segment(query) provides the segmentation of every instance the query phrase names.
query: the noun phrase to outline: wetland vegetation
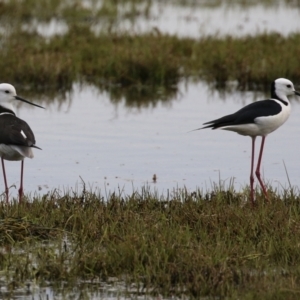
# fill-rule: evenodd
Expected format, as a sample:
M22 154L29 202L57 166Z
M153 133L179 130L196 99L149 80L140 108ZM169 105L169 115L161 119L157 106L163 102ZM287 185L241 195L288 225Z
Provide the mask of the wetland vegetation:
M6 41L0 53L1 78L5 78L8 82L16 82L35 87L70 88L74 81L87 81L101 87L119 85L123 87L148 85L159 87L166 87L176 85L180 79L192 77L217 83L221 86L225 85L227 81L237 81L240 88L256 87L261 89L280 76L289 78L297 82L300 74L299 50L300 34L294 34L287 38L282 37L277 34L265 35L235 39L230 37L222 38L204 38L198 41L186 38L181 38L153 33L142 36L123 35L113 34L96 36L87 27L73 26L66 35L53 37L50 42L35 34L11 35ZM17 59L21 53L22 60Z
M66 287L94 282L100 285L114 278L123 282L131 296L145 294L182 297L205 297L223 299L298 299L300 278L300 192L289 190L280 195L273 190L270 203L265 203L263 197L257 192L257 207L253 208L247 203L248 191L237 192L232 189L217 188L210 192L197 191L188 194L185 190L175 191L167 197L155 194L144 189L131 195L102 195L93 191L80 194L69 192L62 194L55 191L41 198L31 198L19 204L15 202L0 205L0 281L7 288L0 297L10 299L18 288L26 288L34 282L59 288L64 281ZM61 2L57 0L25 1L1 1L0 8L1 45L0 50L0 81L22 86L25 92L50 97L72 90L73 83L90 83L109 92L113 101L123 97L139 106L139 101L154 101L174 96L178 82L182 80L204 80L218 88L224 88L228 82L235 81L239 89L265 89L276 77L286 77L298 84L300 75L300 33L295 33L285 37L275 33L241 37L204 37L196 39L167 35L154 28L150 33L118 32L113 26L125 18L133 22L135 17L142 15L147 17L152 1L101 1L87 1L88 6L76 1ZM34 22L43 24L54 20L67 26L66 32L45 37L33 26ZM178 5L189 5L189 1L178 1ZM95 30L95 24L100 26L101 30Z
M0 24L2 28L0 54L1 81L13 82L17 85L22 85L33 91L54 90L63 92L71 89L74 82L88 82L108 91L115 90L116 85L128 95L142 95L146 93L147 87L152 86L151 92L164 96L173 95L174 88L179 80L191 78L205 80L219 87L224 87L228 81L236 81L241 89L262 89L277 77L286 77L297 82L300 71L299 53L300 33L295 33L285 37L275 34L263 34L238 38L228 37L204 37L197 39L179 37L163 34L156 27L151 32L143 34L128 31L120 32L114 29L114 24L127 17L123 10L129 7L133 11L132 18L141 14L147 16L147 7L153 2L149 1L122 1L122 11L118 1L103 1L102 6L97 5L97 1L88 1L89 5L84 6L71 1L64 5L59 1L50 1L42 0L38 6L35 1L11 1L0 3ZM63 22L67 27L66 32L45 37L38 30L38 26L53 20ZM99 22L101 30L96 31L94 28Z
M2 204L0 208L1 222L0 238L2 246L0 264L2 275L10 285L6 295L12 295L15 288L30 285L32 281L41 284L52 282L54 286L63 281L65 288L84 282L99 283L117 278L123 281L131 295L140 295L145 294L182 297L216 297L223 299L297 299L299 291L300 239L300 192L287 191L280 197L272 192L271 203L266 204L261 194L257 191L257 205L254 209L246 200L249 191L238 193L231 188L225 190L217 187L214 191L207 193L196 191L190 194L183 190L178 190L163 198L144 189L131 195L120 195L112 194L105 196L98 193L84 191L82 194L73 193L61 195L54 193L46 197L9 205Z

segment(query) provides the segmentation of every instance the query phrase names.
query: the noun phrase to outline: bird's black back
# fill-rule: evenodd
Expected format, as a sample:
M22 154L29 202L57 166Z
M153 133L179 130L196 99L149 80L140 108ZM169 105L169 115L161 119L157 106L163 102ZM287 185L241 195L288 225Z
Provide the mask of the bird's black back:
M265 117L275 115L279 113L282 109L280 104L273 100L270 99L254 102L242 108L235 113L204 123L203 125L208 125L202 128L210 128L215 129L226 126L235 125L248 124L255 123L255 119L258 117Z
M20 119L13 114L9 113L0 114L0 144L15 145L31 147L35 147L35 138L33 133L31 129L27 123L21 119ZM21 130L23 133L22 135Z

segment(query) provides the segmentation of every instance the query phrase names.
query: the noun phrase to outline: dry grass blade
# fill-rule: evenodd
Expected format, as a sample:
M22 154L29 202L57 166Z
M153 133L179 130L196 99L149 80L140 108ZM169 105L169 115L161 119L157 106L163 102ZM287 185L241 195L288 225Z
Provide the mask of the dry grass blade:
M44 227L33 223L25 218L19 218L7 217L9 218L0 219L0 240L2 244L8 242L21 242L29 238L37 238L41 240L51 239L57 236L57 229Z

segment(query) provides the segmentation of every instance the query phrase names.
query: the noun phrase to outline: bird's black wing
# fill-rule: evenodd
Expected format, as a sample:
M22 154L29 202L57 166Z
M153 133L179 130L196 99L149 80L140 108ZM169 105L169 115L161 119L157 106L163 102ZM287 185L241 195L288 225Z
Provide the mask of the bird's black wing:
M0 116L0 139L1 143L9 145L9 144L14 145L33 147L35 147L35 138L33 133L31 129L28 124L24 121L11 114L4 114Z
M246 106L239 110L235 113L204 123L202 129L207 128L217 129L221 127L233 125L248 124L254 123L257 117L263 117L275 115L279 113L282 109L280 105L276 101L272 100L262 100L260 101L254 102Z

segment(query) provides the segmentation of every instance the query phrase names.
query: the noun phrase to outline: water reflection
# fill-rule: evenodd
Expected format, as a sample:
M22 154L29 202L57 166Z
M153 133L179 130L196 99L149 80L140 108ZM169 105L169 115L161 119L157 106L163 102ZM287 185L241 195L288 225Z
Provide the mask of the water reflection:
M177 85L173 86L157 86L153 87L147 86L131 86L127 87L113 86L109 88L103 88L99 90L108 91L109 95L110 101L114 104L122 103L124 100L124 105L127 107L134 107L136 108L152 106L150 107L156 107L160 102L165 103L172 100L176 99L178 91L178 86Z
M36 102L49 107L55 102L55 110L59 111L66 106L71 107L73 99L79 91L85 90L88 87L95 91L100 102L102 93L106 95L111 103L115 105L120 105L129 108L154 108L159 105L167 105L176 100L184 95L183 90L190 86L199 84L199 79L193 80L194 79L182 80L177 85L163 86L145 86L139 85L123 86L119 84L109 84L95 79L84 82L79 82L59 88L52 86L42 86L38 87L34 86L15 85L18 93L26 99L35 99ZM251 95L253 101L260 99L268 98L270 93L270 85L253 85L245 87L241 87L237 81L228 81L221 85L216 82L201 81L206 85L207 89L208 99L217 99L217 101L225 101L230 98L233 99L242 105L246 104L245 99L248 99L245 94ZM18 107L21 107L21 103L17 103Z
M112 104L116 105L121 104L127 107L139 108L144 107L154 107L158 105L158 103L166 103L170 102L176 98L179 91L178 85L164 86L138 86L134 85L125 87L120 85L106 84L97 83L97 85L78 82L69 86L65 86L62 88L56 89L55 87L47 86L43 86L39 88L35 86L25 86L16 84L15 86L18 93L27 99L35 99L39 103L49 107L54 103L57 111L60 111L66 104L70 107L75 93L89 86L97 91L98 95L107 94ZM18 108L22 105L18 103Z

